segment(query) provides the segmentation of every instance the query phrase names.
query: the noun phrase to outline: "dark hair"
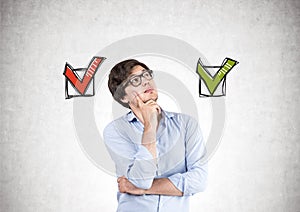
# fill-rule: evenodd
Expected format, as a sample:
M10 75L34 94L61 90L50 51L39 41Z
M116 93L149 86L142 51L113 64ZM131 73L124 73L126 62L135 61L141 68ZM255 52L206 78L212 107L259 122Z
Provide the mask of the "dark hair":
M125 107L129 108L128 104L121 101L122 98L126 95L125 90L125 89L122 85L122 84L128 77L131 73L132 69L136 66L139 65L146 69L146 70L150 70L149 69L145 64L138 61L134 59L128 59L117 64L112 68L109 75L108 86L111 93L114 99L118 102Z

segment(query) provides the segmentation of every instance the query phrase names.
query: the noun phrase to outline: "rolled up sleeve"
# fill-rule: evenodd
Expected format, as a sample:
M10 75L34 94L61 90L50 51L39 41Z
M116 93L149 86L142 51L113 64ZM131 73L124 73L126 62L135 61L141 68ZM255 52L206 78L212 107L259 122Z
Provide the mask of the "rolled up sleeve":
M206 158L206 150L201 131L198 125L197 121L191 118L191 120L187 123L186 130L185 141L186 149L186 153L185 158L187 171L184 173L177 173L168 177L168 178L185 196L192 195L196 193L201 192L205 190L207 184L207 180L208 168Z
M124 176L133 184L138 188L147 189L151 187L156 173L157 167L156 163L151 154L147 149L147 148L135 141L130 140L128 136L121 134L119 129L116 129L117 125L112 121L104 130L103 135L105 144L110 155L115 164L116 168L117 177Z

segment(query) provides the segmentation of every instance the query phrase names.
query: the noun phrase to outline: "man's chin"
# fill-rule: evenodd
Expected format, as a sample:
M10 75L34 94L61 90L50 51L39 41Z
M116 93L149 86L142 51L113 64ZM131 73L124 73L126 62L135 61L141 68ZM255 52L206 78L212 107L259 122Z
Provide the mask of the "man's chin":
M150 97L143 99L144 104L145 103L151 100L155 101L156 102L158 98L157 94L156 96Z

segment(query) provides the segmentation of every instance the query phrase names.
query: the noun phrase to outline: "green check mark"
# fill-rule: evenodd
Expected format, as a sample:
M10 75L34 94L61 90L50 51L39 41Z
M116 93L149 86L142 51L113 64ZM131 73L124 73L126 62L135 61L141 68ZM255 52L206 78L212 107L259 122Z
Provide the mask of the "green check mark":
M220 83L224 78L237 63L238 65L238 62L234 60L229 58L225 58L222 64L219 69L214 76L210 76L212 75L204 68L210 66L204 66L201 61L200 58L197 65L197 72L202 80L203 80L211 95L214 93Z

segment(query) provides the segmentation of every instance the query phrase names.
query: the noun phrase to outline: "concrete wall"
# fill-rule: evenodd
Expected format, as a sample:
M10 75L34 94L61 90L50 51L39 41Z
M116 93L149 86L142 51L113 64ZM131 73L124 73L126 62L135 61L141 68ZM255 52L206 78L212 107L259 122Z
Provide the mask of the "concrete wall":
M97 168L83 152L77 140L73 120L73 100L64 100L64 80L63 72L66 61L76 68L86 66L92 56L111 43L130 36L152 33L171 36L186 41L204 54L211 64L218 65L226 56L237 60L241 63L229 75L227 81L226 112L226 125L220 146L210 161L209 184L206 191L192 197L190 211L228 211L232 212L273 211L299 211L300 205L299 181L300 174L299 162L300 138L299 99L300 85L298 81L300 65L299 59L300 5L298 0L248 1L141 1L59 1L53 0L43 1L6 1L1 2L1 122L1 146L0 211L14 212L43 211L116 211L116 178Z

